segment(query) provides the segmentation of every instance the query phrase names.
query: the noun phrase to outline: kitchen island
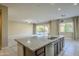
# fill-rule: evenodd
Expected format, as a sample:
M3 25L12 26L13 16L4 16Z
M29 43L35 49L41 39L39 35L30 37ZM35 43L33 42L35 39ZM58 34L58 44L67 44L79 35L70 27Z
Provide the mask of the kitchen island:
M16 39L17 43L18 52L18 56L54 56L55 54L55 56L59 54L60 52L58 51L61 51L64 45L64 37L62 36L58 36L60 37L57 37L53 39L54 38L48 38L50 39L46 38L38 37L34 37L26 38ZM59 49L59 47L60 47L60 48ZM52 48L53 48L53 49L52 50Z

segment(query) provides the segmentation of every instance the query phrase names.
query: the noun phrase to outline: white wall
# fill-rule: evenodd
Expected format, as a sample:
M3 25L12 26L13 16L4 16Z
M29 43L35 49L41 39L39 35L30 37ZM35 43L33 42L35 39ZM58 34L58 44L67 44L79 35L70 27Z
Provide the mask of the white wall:
M59 31L58 27L59 29L58 24L59 26L58 21L59 20L54 20L49 23L50 25L50 35L53 36L58 36Z
M33 25L32 24L22 23L18 22L8 21L8 39L15 39L28 36L32 36L33 32Z
M8 47L15 47L17 45L15 39L18 39L19 38L32 36L33 32L33 25L31 24L24 23L11 21L8 21Z

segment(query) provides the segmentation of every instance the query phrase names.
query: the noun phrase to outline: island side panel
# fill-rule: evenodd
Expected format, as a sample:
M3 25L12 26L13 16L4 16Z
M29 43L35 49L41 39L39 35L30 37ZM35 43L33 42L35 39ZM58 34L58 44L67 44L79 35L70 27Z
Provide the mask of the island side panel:
M18 56L34 56L35 54L35 53L27 48L23 45L18 42L17 41L17 45L18 51L17 52Z
M17 52L18 56L24 56L24 46L21 44L17 42Z
M24 48L24 56L34 56L35 54L36 53L32 51L25 47Z

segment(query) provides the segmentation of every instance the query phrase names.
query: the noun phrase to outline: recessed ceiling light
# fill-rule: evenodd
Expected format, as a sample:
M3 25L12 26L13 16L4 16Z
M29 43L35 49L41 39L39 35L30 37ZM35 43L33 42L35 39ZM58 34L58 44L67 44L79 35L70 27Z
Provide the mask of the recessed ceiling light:
M72 4L75 5L77 5L77 3Z
M58 8L58 11L61 11L61 8Z

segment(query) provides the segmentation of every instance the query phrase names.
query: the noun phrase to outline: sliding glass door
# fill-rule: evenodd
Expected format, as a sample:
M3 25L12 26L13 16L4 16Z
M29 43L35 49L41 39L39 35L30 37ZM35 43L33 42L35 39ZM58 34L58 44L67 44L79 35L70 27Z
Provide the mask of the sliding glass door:
M60 35L64 35L66 39L67 38L73 38L73 33L74 31L73 26L73 22L62 22L64 23L60 23L59 26L59 31Z
M39 36L48 36L49 31L49 27L48 26L44 24L45 25L36 25L36 35Z

